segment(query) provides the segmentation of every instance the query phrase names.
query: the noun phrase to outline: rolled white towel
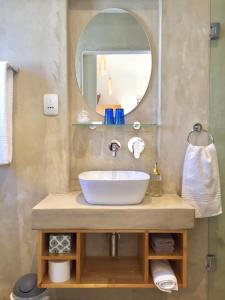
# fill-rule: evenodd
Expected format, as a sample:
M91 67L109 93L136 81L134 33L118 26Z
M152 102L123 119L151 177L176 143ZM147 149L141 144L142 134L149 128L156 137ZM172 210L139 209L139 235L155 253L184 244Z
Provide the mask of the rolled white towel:
M151 270L154 283L159 290L170 293L173 291L178 291L178 288L177 279L171 267L170 263L166 260L154 260L156 261L151 261Z

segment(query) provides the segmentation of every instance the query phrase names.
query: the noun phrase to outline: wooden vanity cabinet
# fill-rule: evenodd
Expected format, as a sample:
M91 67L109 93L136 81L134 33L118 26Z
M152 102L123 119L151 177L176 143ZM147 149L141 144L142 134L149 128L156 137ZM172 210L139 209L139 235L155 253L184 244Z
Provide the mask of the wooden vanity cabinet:
M177 277L180 288L185 288L187 285L187 230L71 230L65 230L53 229L51 230L38 230L38 286L42 288L154 288L154 284L151 275L151 262L154 260L169 260ZM106 249L95 256L89 254L86 248L87 239L97 234L102 234L106 235L116 231L122 235L130 235L129 238L134 240L133 244L136 250L134 255L123 253L116 257L109 256L109 251ZM51 283L48 277L48 260L67 260L71 261L71 280L61 283ZM70 254L56 255L49 254L48 249L48 241L50 233L68 233L72 234L72 250ZM150 244L150 234L155 233L172 233L175 239L175 252L172 254L159 255L154 252Z

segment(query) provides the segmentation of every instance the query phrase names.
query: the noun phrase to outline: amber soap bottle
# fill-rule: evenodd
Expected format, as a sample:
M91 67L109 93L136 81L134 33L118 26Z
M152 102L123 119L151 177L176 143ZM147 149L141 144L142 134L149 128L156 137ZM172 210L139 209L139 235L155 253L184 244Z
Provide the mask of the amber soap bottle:
M159 171L157 161L154 166L153 173L152 171L150 185L151 196L154 197L158 197L162 196L162 177Z

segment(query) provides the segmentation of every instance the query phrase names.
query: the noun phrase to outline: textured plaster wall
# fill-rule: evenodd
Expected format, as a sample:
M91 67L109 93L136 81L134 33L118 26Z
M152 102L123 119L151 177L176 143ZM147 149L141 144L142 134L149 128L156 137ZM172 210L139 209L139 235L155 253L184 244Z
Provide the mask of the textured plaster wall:
M70 188L76 187L76 176L80 171L89 169L128 168L148 171L156 158L156 133L154 129L137 133L146 141L146 151L140 161L134 161L127 151L126 146L127 140L135 134L131 131L116 131L112 130L91 132L87 129L71 129L70 125L81 108L87 108L82 100L75 80L74 63L74 51L79 34L93 15L101 9L115 6L132 11L143 24L147 34L151 36L153 51L156 58L157 49L155 33L158 4L157 0L144 0L138 1L120 0L116 1L108 0L79 0L69 1L68 45L69 55L69 70L68 74L66 60L67 54L66 41L67 12L66 1L60 0L39 1L35 0L0 0L0 59L6 59L19 66L21 70L15 79L14 148L14 163L7 167L0 167L0 180L1 184L0 195L0 238L1 242L0 253L3 258L0 262L0 300L7 299L11 286L18 276L35 269L35 240L31 228L31 207L49 192L66 192L70 181ZM208 39L209 17L209 0L165 0L163 6L163 50L162 87L162 125L160 131L160 163L164 179L164 190L168 192L177 192L180 188L180 180L187 134L195 120L207 124L208 104ZM207 250L207 221L196 222L196 227L189 234L190 241L189 250L189 288L172 295L163 294L156 290L67 290L51 291L52 299L126 299L131 300L144 299L167 300L165 299L207 300L207 279L204 267ZM138 116L154 120L156 92L156 64L153 68L153 76L148 93L139 108L128 117L132 120ZM42 115L42 95L49 92L57 92L60 97L60 115L56 118L47 118ZM116 136L124 146L115 162L107 150L107 142ZM69 114L67 96L67 76L69 83Z
M59 0L38 1L32 0L0 0L0 60L8 60L11 64L20 67L20 72L15 76L14 87L14 144L13 163L7 167L0 166L0 286L0 300L9 299L9 292L16 279L23 274L35 269L36 246L35 239L35 233L31 229L31 208L40 201L43 196L50 192L68 192L68 152L68 138L69 126L68 117L66 43L66 2ZM55 118L44 117L42 113L42 98L45 93L58 93L60 102L60 115Z
M225 62L224 58L225 46L225 2L222 0L211 0L211 10L212 22L221 22L221 32L220 39L211 42L211 53L210 76L210 84L211 88L209 105L210 109L209 118L209 125L214 137L217 149L220 168L220 174L222 194L223 211L225 208L225 199L224 195L225 189L225 158L224 154L225 144L225 120L224 116L225 112L225 103L224 105L225 93L224 81L225 75ZM216 218L212 218L209 223L209 245L210 253L217 255L217 271L210 273L209 282L209 299L223 299L225 294L225 287L224 283L225 273L225 240L224 236L225 220L224 214Z
M161 121L160 131L159 160L164 180L164 192L180 192L180 183L182 172L182 167L186 146L186 137L196 120L207 126L208 112L209 83L208 79L209 65L209 43L208 39L210 14L209 1L168 0L163 2L163 27L162 90ZM146 141L146 148L141 160L136 161L128 154L126 146L127 142L135 133L131 131L100 130L92 132L87 129L75 129L71 134L72 147L71 158L71 186L75 188L77 174L84 170L91 169L106 169L110 168L119 169L136 169L148 171L156 158L156 130L147 130L137 133ZM95 298L110 299L126 297L130 299L146 299L153 298L157 300L166 299L178 299L207 300L207 274L205 270L205 257L207 253L208 239L208 229L207 219L196 222L195 230L190 231L189 236L190 241L189 250L189 288L181 291L177 294L167 295L154 290L100 291L76 291L79 299L84 299L91 295ZM76 82L73 64L76 46L80 34L87 23L98 11L115 5L115 1L88 1L70 0L69 5L69 34L68 38L69 44L69 84L71 112L71 123L75 120L77 114L82 108L89 109L82 99ZM153 65L157 50L157 21L158 1L117 1L116 6L131 11L140 20L152 42L153 52ZM154 120L155 108L152 104L151 96L155 85L151 83L150 88L141 105L133 112L127 116L127 120L142 119L147 115ZM123 146L117 158L113 160L107 148L107 143L113 138L117 138L121 141ZM153 70L153 83L156 78L157 72ZM94 113L92 118L98 118Z

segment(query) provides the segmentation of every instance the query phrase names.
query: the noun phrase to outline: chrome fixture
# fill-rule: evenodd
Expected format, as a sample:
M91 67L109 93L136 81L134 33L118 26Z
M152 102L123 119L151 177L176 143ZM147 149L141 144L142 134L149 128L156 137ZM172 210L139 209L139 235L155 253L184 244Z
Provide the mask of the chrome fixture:
M110 248L109 246L110 253L109 253L111 257L115 257L118 256L118 243L120 238L120 234L119 234L115 232L114 232L110 234Z
M141 128L141 123L139 121L135 121L133 124L133 129L138 130L142 129Z
M144 151L145 145L144 141L141 138L137 137L133 137L133 138L129 140L128 144L128 148L131 153L133 153L135 159L139 159L142 152Z
M121 143L117 140L112 140L111 142L110 140L109 147L110 151L112 152L112 156L115 157L116 157L118 151L121 147Z
M206 269L208 272L212 272L216 271L217 267L217 260L216 255L210 254L208 254L206 260Z
M208 135L209 144L214 143L214 139L213 137L207 130L203 129L203 127L201 123L195 123L193 126L193 130L189 132L188 136L187 137L187 141L190 145L191 143L191 141L190 141L192 134L201 134L203 132L207 133Z
M210 39L213 40L219 40L220 38L221 28L221 24L218 22L213 22L215 23L211 23L210 30Z
M15 67L14 67L11 65L7 63L7 69L8 69L12 70L14 74L17 74L19 71L19 69Z

